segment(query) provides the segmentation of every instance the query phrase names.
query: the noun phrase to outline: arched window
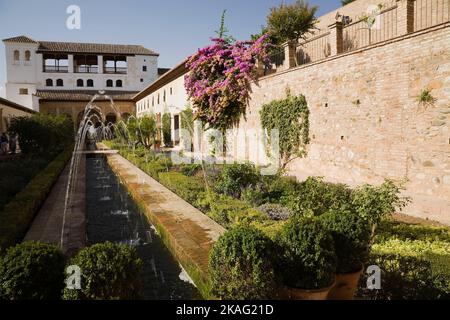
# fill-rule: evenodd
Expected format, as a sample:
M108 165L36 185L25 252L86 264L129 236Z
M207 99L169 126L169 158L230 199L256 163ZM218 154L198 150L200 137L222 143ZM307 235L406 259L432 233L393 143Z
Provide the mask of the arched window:
M92 79L88 79L90 80L87 80L87 87L94 87L94 81Z
M16 62L20 60L20 54L19 50L15 50L14 53L14 61Z
M53 86L53 80L51 79L46 79L46 86L50 87Z
M56 82L56 86L59 87L63 87L64 84L62 79L57 79Z
M116 83L116 87L122 87L122 80L117 80Z
M77 82L77 87L83 87L84 85L84 81L82 79L78 79Z
M161 103L160 102L160 95L158 92L157 100L157 104Z
M31 54L29 50L26 50L25 53L25 61L30 61L31 57Z
M106 86L109 87L113 87L113 80L108 79L106 82Z
M152 96L152 106L154 106L154 102L155 102L154 96Z

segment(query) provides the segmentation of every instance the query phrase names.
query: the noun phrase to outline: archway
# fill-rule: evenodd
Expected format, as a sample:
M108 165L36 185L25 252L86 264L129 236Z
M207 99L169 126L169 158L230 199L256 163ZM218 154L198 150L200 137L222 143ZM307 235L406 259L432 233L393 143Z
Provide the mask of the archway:
M115 124L117 122L117 118L116 114L112 113L108 113L106 116L106 123L104 124L109 125L111 122L111 124Z

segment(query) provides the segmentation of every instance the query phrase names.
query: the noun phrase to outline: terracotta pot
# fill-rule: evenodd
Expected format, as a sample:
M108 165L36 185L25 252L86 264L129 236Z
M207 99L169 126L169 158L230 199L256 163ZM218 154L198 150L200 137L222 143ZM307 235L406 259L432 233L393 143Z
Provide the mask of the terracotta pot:
M353 300L359 281L361 275L363 270L363 266L359 271L351 273L343 274L336 274L336 282L335 286L331 289L327 299L334 300Z
M336 281L333 284L328 287L320 289L312 290L302 289L290 287L286 287L286 290L287 298L291 300L326 300L327 297L330 291L335 285Z

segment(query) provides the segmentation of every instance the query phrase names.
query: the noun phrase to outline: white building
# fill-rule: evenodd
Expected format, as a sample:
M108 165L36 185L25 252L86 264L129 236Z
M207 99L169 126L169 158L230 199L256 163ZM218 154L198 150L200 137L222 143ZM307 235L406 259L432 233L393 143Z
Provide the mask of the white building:
M36 41L24 35L3 40L6 52L7 78L5 89L7 99L35 110L39 111L39 97L60 91L66 93L94 93L100 90L128 93L137 93L158 78L158 58L159 54L140 45L126 45L58 42Z
M180 140L179 130L181 125L181 113L189 104L189 100L184 85L184 77L187 72L185 65L187 61L184 61L167 72L136 95L133 98L136 103L136 115L138 118L149 114L155 114L158 125L161 126L162 118L163 114L170 114L171 118L171 135L172 141L175 146L179 144Z

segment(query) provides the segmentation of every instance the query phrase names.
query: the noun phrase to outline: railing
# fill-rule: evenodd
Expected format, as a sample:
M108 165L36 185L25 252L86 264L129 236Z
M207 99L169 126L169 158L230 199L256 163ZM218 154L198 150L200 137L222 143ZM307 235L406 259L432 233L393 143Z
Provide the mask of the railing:
M380 43L415 32L450 22L450 0L387 0L371 14L363 14L346 25L338 21L319 33L296 45L284 45L284 51L277 51L270 55L270 63L264 67L264 75L323 60L330 56L334 56L367 47L374 44Z
M43 72L48 73L68 73L68 66L60 66L44 65L43 70Z
M272 50L274 51L272 52L271 52L268 58L268 62L264 64L264 75L269 75L267 74L275 73L278 69L283 68L285 60L285 53L284 48L277 48Z
M396 4L390 7L381 11L379 15L374 16L374 20L370 21L367 19L361 19L348 25L343 28L343 52L348 52L362 48L367 46L394 38L398 35L397 28L398 8Z
M324 32L326 33L319 34L308 40L299 44L296 50L296 65L302 65L318 61L327 58L331 53L330 41L329 40L330 32Z
M98 73L98 66L75 66L74 71L76 73Z
M414 3L414 31L418 31L440 24L450 21L450 0L415 0Z
M127 72L127 68L125 67L105 67L104 69L104 73L115 74L126 74Z

